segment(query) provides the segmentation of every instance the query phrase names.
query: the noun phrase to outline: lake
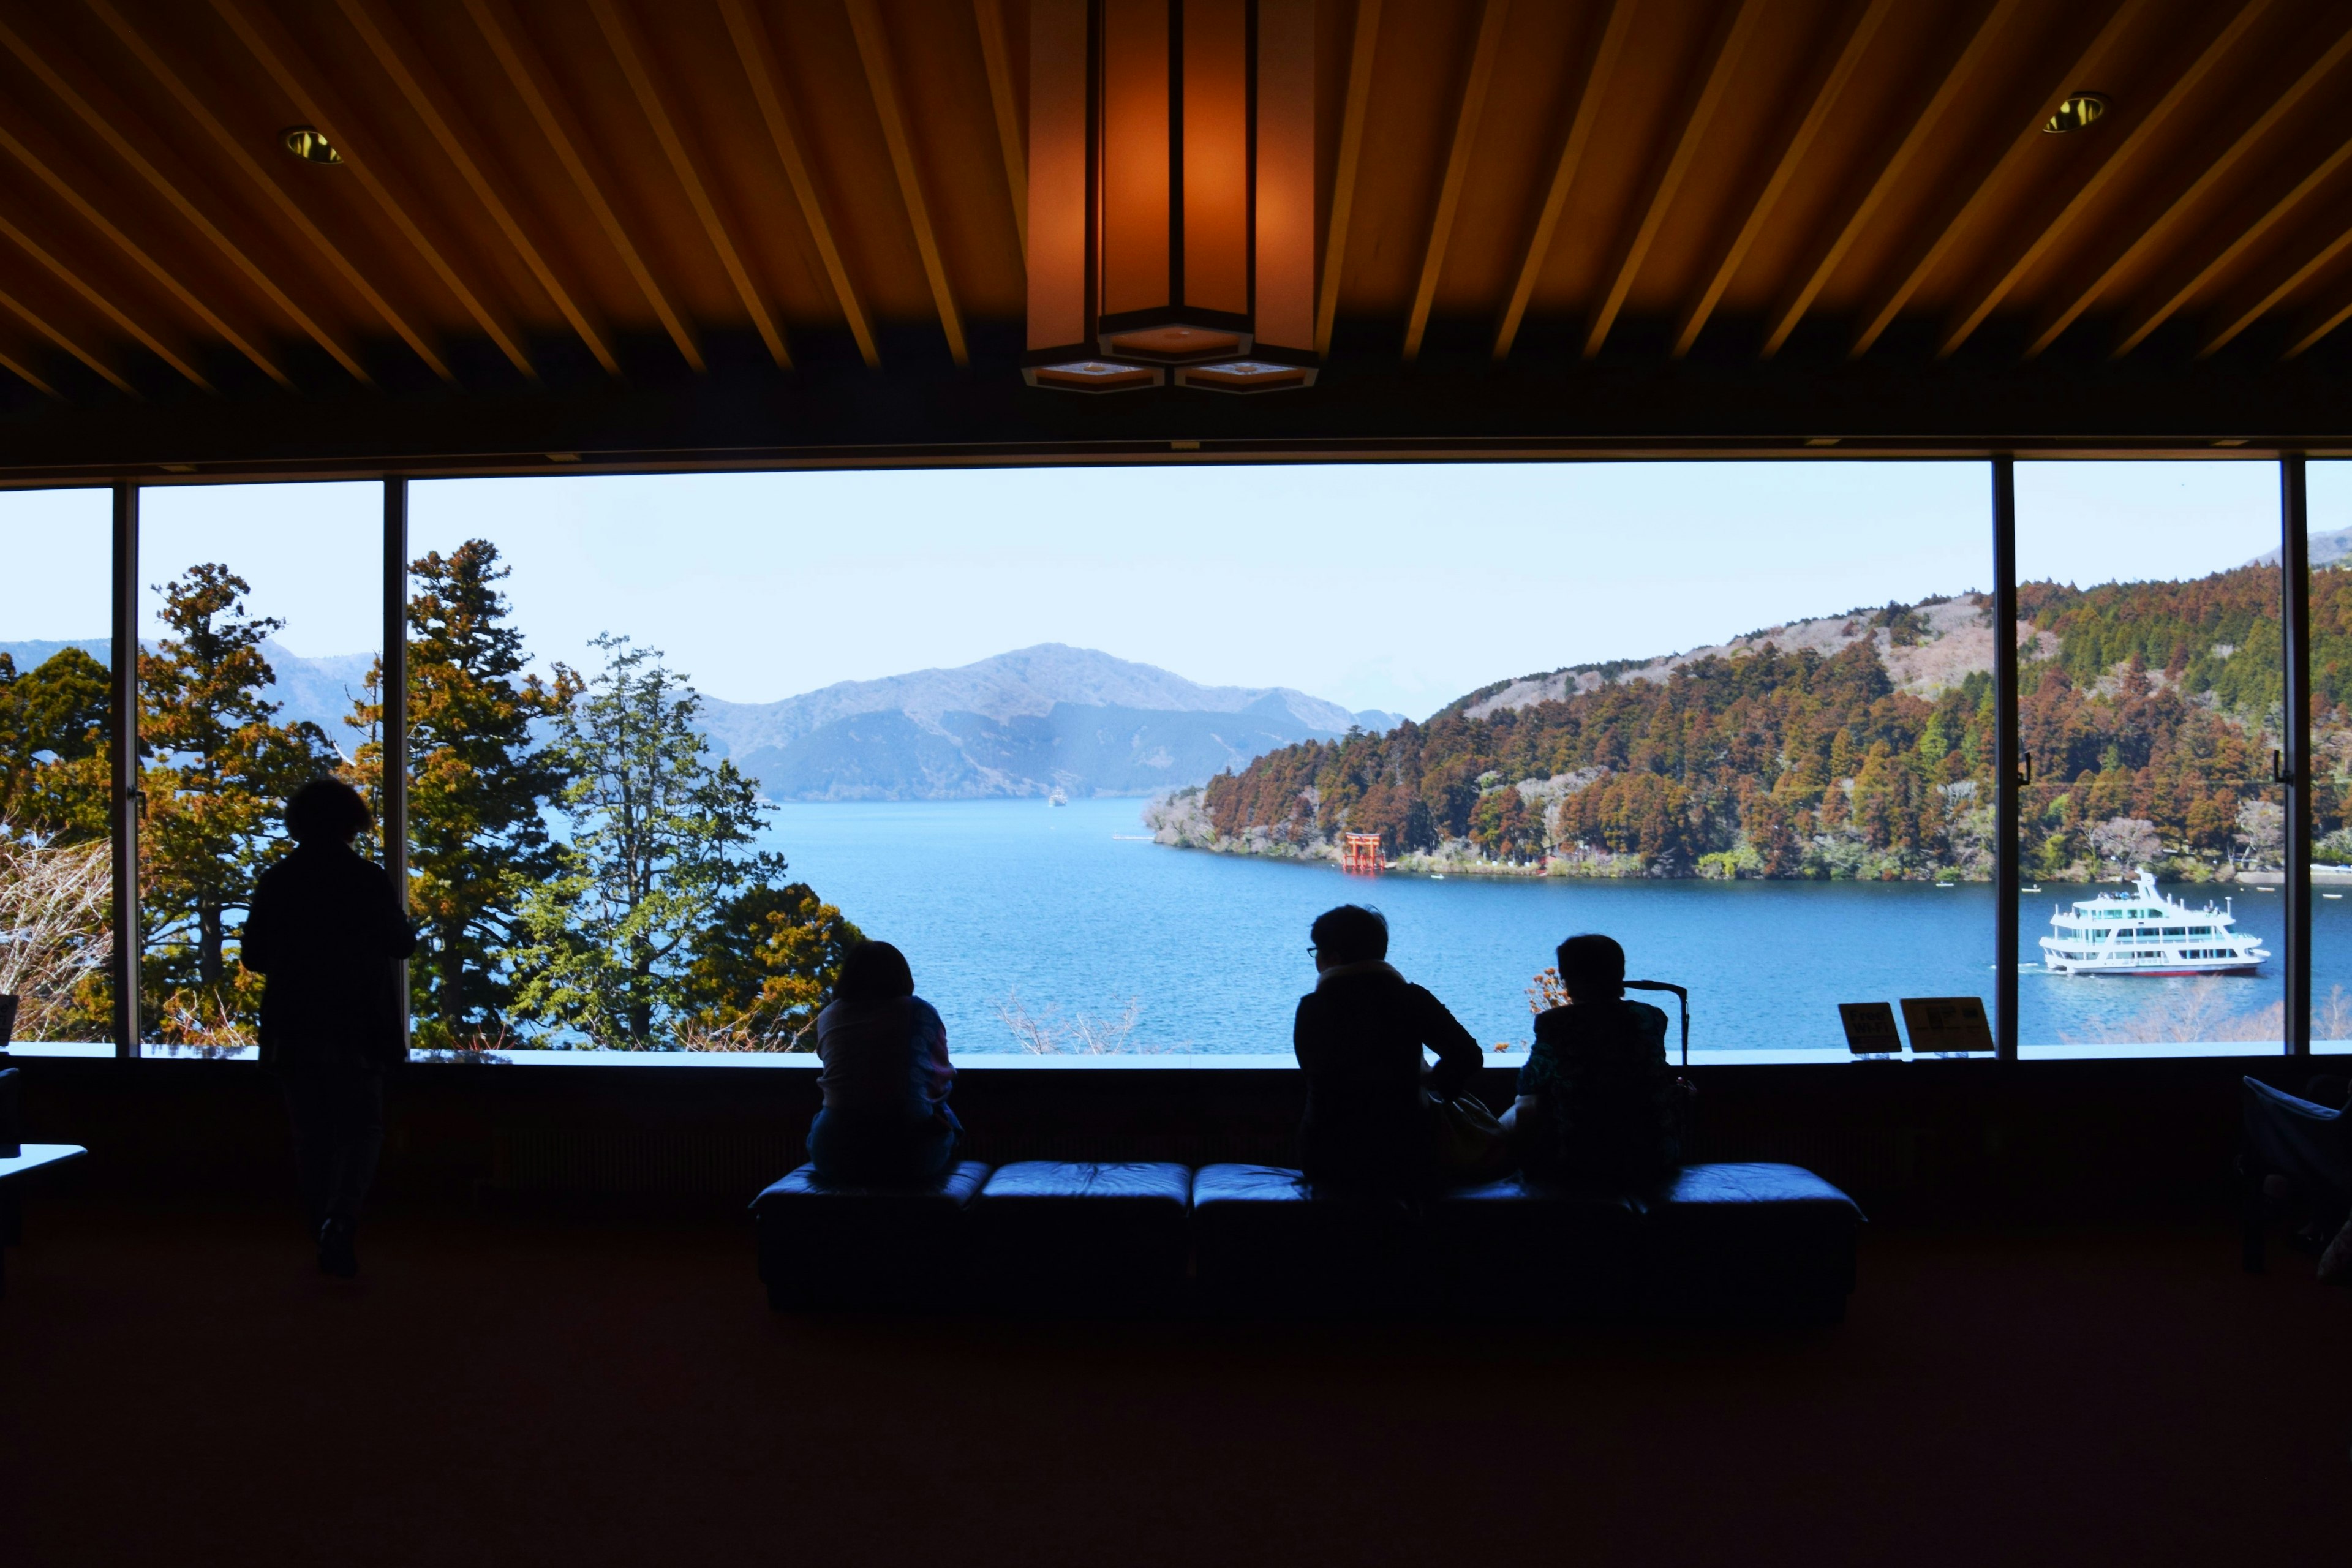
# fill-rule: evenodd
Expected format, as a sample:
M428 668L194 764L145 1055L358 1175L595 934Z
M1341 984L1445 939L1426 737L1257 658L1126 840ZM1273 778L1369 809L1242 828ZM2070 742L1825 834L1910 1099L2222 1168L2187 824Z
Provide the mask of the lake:
M1056 809L1038 800L784 805L770 834L802 879L874 937L899 944L961 1053L1022 1050L1013 1020L1026 1019L1030 1036L1076 1049L1089 1033L1134 1051L1286 1053L1295 999L1314 983L1307 929L1316 913L1340 901L1372 902L1391 920L1393 963L1438 994L1485 1045L1526 1042L1531 1030L1527 991L1563 935L1602 930L1625 944L1633 974L1680 982L1693 990L1693 1046L1720 1048L1843 1047L1837 1002L1991 992L1991 889L1985 885L1582 880L1342 875L1333 868L1179 850L1148 842L1136 799L1085 799ZM2021 1036L2027 1044L2245 1038L2281 1000L2279 895L2237 889L2237 911L2275 955L2256 977L2178 980L2064 978L2029 969L2021 974ZM2315 997L2352 987L2352 900L2315 900ZM2095 890L2049 885L2021 899L2021 963L2035 960L2053 903ZM2201 905L2204 889L2168 885L2166 891Z

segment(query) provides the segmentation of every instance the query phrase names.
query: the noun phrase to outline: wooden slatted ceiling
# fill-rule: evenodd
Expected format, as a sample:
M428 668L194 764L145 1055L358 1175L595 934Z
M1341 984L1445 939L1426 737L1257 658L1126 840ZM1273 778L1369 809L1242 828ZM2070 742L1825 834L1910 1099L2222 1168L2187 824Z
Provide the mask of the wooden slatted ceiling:
M453 384L462 390L818 363L927 373L952 359L995 376L1024 302L1021 195L1027 12L1022 0L0 0L0 369L16 404ZM1796 353L1931 364L1937 357L2283 355L2330 342L2352 316L2352 24L2336 0L1324 0L1318 10L1323 276L1318 335L1341 358L1655 359ZM2114 109L2088 131L2045 136L2038 122L2075 88L2106 93ZM341 169L300 163L277 144L294 123L325 128L350 153Z

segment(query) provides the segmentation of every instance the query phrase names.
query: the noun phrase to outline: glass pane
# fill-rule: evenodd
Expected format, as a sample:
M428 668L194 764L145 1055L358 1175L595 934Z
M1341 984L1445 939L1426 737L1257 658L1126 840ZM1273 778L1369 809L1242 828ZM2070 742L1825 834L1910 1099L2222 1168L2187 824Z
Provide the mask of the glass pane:
M238 932L256 878L290 846L281 825L286 798L309 779L332 773L367 783L381 624L382 486L355 483L162 488L142 493L142 749L145 816L141 838L142 1022L152 1051L216 1057L250 1053L262 982L237 963Z
M2311 574L2311 662L2314 782L2312 1037L2315 1051L2352 1051L2352 463L2331 461L2307 464Z
M2277 468L2257 462L2019 464L2018 479L2021 736L2034 775L2021 802L2021 1044L2114 1050L2274 1047L2282 1039L2284 795L2273 780L2282 708Z
M111 943L111 870L109 836L110 497L103 489L0 494L0 995L16 996L16 1042L110 1048L112 994L107 965Z
M1697 1047L1844 1050L1837 1003L1987 993L1993 964L1986 837L1990 762L1990 490L1981 463L1176 468L452 481L413 492L412 853L432 959L414 970L419 1046L442 1050L803 1047L847 926L901 946L958 1051L1287 1053L1295 999L1316 982L1306 931L1321 909L1363 900L1388 911L1395 960L1491 1045L1523 1045L1554 945L1580 930L1618 934L1637 973L1692 985ZM658 832L625 814L630 780L677 804ZM1370 836L1375 878L1341 873L1349 833Z

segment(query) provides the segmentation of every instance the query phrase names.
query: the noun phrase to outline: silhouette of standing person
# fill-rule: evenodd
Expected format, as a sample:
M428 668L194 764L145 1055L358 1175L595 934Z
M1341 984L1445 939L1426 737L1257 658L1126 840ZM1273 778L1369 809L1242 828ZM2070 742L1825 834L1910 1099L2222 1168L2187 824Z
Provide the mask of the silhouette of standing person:
M242 932L241 962L266 980L260 1013L259 1058L279 1079L289 1108L300 1180L323 1272L348 1279L357 1272L354 1235L358 1213L374 1173L383 1138L383 1074L406 1057L398 963L415 952L415 935L387 872L354 851L351 840L372 826L371 814L356 789L330 776L304 784L289 801L284 820L298 847L259 877Z

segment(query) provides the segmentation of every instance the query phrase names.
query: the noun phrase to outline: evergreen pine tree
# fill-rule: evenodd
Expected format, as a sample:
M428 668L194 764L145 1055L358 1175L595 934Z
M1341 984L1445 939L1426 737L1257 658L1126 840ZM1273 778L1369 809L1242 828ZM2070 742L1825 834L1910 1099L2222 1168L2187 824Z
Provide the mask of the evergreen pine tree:
M700 991L692 973L696 942L740 897L781 879L784 858L751 848L770 808L730 761L708 762L708 743L693 726L701 699L655 651L607 634L594 640L605 667L562 713L552 750L569 780L560 800L572 832L557 874L534 883L522 904L522 939L504 955L515 971L517 1011L542 1022L578 1031L607 1049L678 1048L677 1026L690 1022Z
M564 784L556 757L533 742L533 726L561 715L581 689L577 676L559 664L551 681L525 673L525 646L498 584L510 574L489 542L472 539L446 555L431 552L412 563L408 607L408 839L411 910L425 941L410 970L419 1044L445 1048L499 1029L512 990L494 955L517 941L522 892L559 868L542 812ZM372 737L360 748L359 771L364 787L374 788L381 779L380 662L351 721Z

